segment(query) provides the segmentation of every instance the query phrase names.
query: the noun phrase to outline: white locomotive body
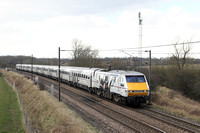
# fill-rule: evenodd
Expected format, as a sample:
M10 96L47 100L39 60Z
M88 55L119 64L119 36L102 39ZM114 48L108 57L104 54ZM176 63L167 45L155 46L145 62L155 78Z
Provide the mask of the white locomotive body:
M94 93L100 96L112 99L117 102L122 102L134 104L138 105L142 103L145 103L150 97L149 98L150 89L147 82L145 75L141 73L133 71L129 71L113 70L108 71L104 69L98 68L77 67L65 66L61 66L60 69L60 77L62 82L65 82L71 85L77 86L81 88L85 89L92 93ZM55 79L58 79L58 66L39 65L21 64L17 64L15 69L19 70L31 72Z

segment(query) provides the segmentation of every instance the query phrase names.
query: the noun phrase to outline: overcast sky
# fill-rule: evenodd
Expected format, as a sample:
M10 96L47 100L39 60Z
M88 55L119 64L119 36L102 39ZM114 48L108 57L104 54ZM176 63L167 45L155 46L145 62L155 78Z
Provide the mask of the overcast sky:
M24 55L29 56L32 54L36 57L57 57L58 53L58 46L62 49L72 49L72 40L76 38L83 41L86 45L91 45L93 49L105 50L114 49L134 48L139 47L139 30L138 13L140 11L143 19L142 34L142 45L143 47L155 45L161 45L174 43L178 38L181 42L190 40L195 41L200 41L200 0L120 0L0 0L0 55ZM173 51L173 47L162 47L158 48L154 48L142 49L145 50L152 50L153 57L165 57L170 55ZM119 50L117 51L100 51L100 56L116 56L114 57L122 56L127 57L129 56ZM192 53L200 53L200 44L195 44L193 47ZM70 53L62 52L61 58L70 58ZM137 51L129 51L126 52L134 56L138 56ZM190 54L195 58L200 58L200 54ZM148 53L144 53L143 56L148 57ZM165 53L162 55L158 53Z

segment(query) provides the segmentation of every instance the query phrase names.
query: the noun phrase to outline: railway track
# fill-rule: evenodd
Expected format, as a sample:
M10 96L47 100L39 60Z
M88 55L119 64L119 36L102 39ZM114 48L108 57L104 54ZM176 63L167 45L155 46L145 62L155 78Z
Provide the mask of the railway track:
M78 101L91 108L106 116L123 125L133 131L138 132L166 132L156 127L155 127L140 120L136 119L135 118L120 112L115 109L109 108L109 106L103 104L97 100L79 94L69 90L65 89L65 87L61 87L62 89L62 93L66 95L72 96L72 98L74 98ZM135 109L128 107L129 110L137 112L141 114L146 115L152 118L163 122L173 126L180 130L182 133L182 131L187 132L200 132L200 127L199 125L176 117L159 111L153 110L155 109L145 107L142 109ZM50 82L48 81L43 80L43 82L46 82L46 84L50 84ZM58 87L55 84L56 88Z
M142 107L145 109L141 111L139 110L140 111L136 110L139 112L152 117L163 121L164 122L168 123L177 127L177 128L181 128L185 130L186 131L192 132L197 133L195 132L200 132L200 125L196 123L192 122L189 121L181 118L179 118L175 116L162 112L152 108L146 107Z
M194 123L182 118L179 118L173 115L171 115L168 113L166 113L162 112L150 107L142 106L138 108L134 109L136 108L128 107L123 105L119 105L121 106L128 109L129 110L140 113L141 114L146 115L150 117L159 121L161 121L168 124L173 126L185 132L194 133L200 133L200 124ZM112 100L111 102L113 102Z
M121 111L115 110L113 109L108 106L107 106L92 98L81 95L80 94L70 90L63 87L60 88L62 88L61 92L65 94L70 96L71 98L75 99L80 102L93 109L97 111L102 114L103 114L111 119L112 119L129 128L133 131L138 132L148 132L165 133L165 131L162 131L162 130L155 127L146 123L131 117L127 115L120 112ZM45 82L50 85L51 83L47 81L43 80L43 82ZM58 87L56 84L55 88L58 89ZM64 98L63 96L62 98Z

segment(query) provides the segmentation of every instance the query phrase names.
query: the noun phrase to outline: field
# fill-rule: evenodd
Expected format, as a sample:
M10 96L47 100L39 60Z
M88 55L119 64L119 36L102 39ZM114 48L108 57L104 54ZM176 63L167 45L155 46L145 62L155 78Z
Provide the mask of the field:
M32 122L35 129L42 132L62 132L66 131L71 132L102 132L97 129L80 118L81 117L72 111L62 103L58 102L56 98L51 96L48 92L44 91L40 91L33 83L33 82L27 79L22 76L12 72L4 72L8 80L16 81L16 85L19 88L24 101L25 107L29 114L29 118ZM154 92L152 97L153 102L153 106L180 116L191 119L196 120L200 122L200 103L183 96L184 95L180 92L169 89L168 88L159 86L156 92ZM2 97L0 91L0 102Z
M24 133L24 130L22 124L22 114L20 110L16 94L13 90L6 82L2 76L0 76L0 133L14 133L12 132L19 133Z
M183 96L181 92L174 91L165 87L159 87L157 91L153 93L153 106L180 116L188 119L192 119L197 121L200 122L200 103L184 96Z
M58 102L58 100L46 91L40 91L38 87L31 81L27 79L20 75L10 71L11 72L6 72L2 70L6 78L10 81L15 81L16 83L16 87L18 87L24 104L24 109L25 107L28 116L28 120L31 122L33 127L36 132L67 132L80 133L78 132L88 133L101 132L90 124L88 123L84 120L75 112L69 109L64 103Z

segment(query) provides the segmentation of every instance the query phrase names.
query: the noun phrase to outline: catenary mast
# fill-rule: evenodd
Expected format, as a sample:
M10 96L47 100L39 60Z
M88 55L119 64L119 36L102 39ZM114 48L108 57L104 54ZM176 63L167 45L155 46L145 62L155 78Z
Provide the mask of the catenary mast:
M142 61L142 23L143 19L141 18L141 14L139 11L138 15L139 19L139 48L138 53L140 60L140 69L141 71Z

